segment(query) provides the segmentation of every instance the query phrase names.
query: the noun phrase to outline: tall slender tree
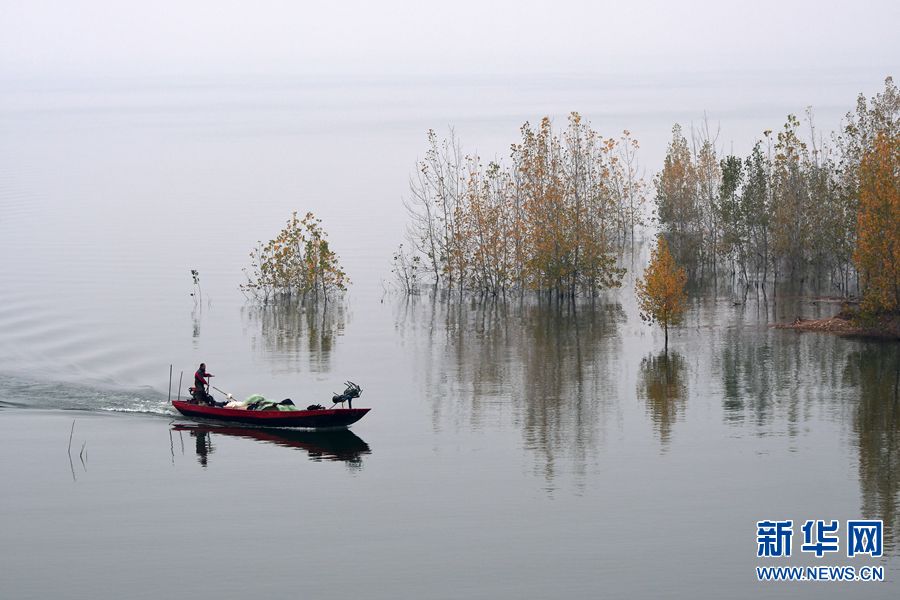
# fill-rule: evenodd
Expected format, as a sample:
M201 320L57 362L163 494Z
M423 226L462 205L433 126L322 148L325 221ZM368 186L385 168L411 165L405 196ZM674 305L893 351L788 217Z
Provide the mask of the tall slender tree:
M874 141L873 147L862 156L859 169L859 203L857 248L854 257L864 283L863 307L872 312L891 312L900 309L900 135L889 136L880 132Z

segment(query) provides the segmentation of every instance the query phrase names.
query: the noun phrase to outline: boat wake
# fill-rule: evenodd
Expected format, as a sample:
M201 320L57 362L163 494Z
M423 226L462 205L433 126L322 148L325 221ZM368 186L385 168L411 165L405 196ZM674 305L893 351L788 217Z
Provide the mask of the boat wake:
M164 415L174 416L178 414L177 411L171 409L171 405L168 403L164 403L160 407L159 405L140 407L115 407L99 408L99 410L110 412L129 413Z
M70 382L48 381L39 381L12 375L0 375L0 409L13 409L17 408L116 412L170 415L175 414L167 400L165 395L151 388L129 389L119 389L101 386L93 386Z

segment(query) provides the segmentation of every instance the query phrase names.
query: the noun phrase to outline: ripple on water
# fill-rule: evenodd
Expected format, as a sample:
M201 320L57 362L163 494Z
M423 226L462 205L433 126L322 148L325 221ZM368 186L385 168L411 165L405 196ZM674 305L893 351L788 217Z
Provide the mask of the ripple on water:
M41 298L30 300L21 292L0 291L0 361L4 371L27 375L36 379L46 379L49 373L52 380L89 382L103 386L115 386L119 373L149 373L158 370L157 361L152 361L143 347L129 338L123 339L113 326L92 320L75 312L64 302L51 305L51 299Z
M167 398L162 394L150 388L128 389L105 388L85 385L69 382L57 382L43 381L8 375L0 375L0 407L33 408L63 410L104 411L158 414L172 414Z

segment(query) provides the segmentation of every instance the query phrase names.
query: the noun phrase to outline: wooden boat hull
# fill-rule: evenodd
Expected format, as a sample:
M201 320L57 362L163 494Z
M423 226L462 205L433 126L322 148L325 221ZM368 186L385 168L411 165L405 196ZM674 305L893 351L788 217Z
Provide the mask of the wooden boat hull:
M367 408L359 408L285 411L269 410L256 411L216 407L194 404L189 402L175 400L171 403L180 413L186 416L236 423L250 424L269 427L296 427L317 429L322 428L337 428L346 427L360 420L371 409Z

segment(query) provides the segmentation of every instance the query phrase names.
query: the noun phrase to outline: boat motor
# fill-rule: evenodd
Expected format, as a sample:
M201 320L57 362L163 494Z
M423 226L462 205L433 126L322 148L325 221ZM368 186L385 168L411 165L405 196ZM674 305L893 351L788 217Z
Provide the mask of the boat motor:
M361 394L362 390L360 386L351 381L345 381L346 388L342 394L334 394L332 400L333 404L341 404L343 408L343 403L347 402L349 408L352 408L352 400L359 397Z

